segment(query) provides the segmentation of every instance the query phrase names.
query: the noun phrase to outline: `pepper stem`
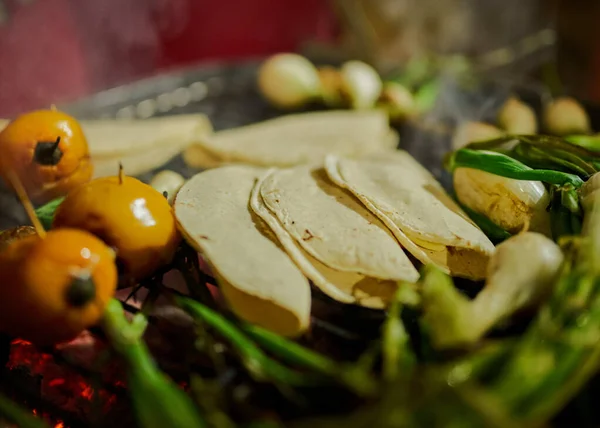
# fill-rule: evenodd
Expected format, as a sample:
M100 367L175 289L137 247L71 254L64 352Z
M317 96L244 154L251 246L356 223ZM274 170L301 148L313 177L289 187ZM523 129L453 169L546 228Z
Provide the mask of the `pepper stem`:
M92 276L75 276L67 288L66 293L66 299L69 305L73 307L79 308L84 306L94 299L96 295L96 289Z
M42 141L38 142L35 148L34 153L34 161L41 165L54 166L58 164L62 158L63 152L59 147L61 138L59 135L56 140L52 142L46 142Z

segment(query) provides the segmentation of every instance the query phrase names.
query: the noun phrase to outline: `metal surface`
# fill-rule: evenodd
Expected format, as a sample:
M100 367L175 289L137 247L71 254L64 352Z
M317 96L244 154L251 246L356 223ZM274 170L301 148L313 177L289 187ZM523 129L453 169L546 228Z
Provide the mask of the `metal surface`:
M107 118L143 118L197 112L207 114L216 130L227 129L275 117L284 113L272 107L262 99L256 88L256 72L260 60L234 63L213 63L161 75L104 91L70 104L57 106L61 109L80 119ZM453 81L445 81L441 95L432 112L417 122L412 122L398 129L400 136L400 146L408 151L447 186L449 182L448 176L443 173L442 164L444 154L448 151L451 129L456 122L463 120L493 120L496 109L512 89L512 83L478 86L468 91ZM25 213L12 194L0 191L0 229L27 223ZM162 168L175 170L188 177L199 171L188 168L178 156ZM149 173L138 178L148 182L153 174ZM534 90L534 97L539 105L539 91Z
M70 104L57 106L61 109L80 119L107 118L137 118L142 119L151 117L199 112L208 115L216 131L248 124L284 114L266 103L257 91L255 83L259 60L237 63L215 63L168 73L104 91ZM401 134L401 146L409 151L422 163L433 171L436 176L442 177L441 160L447 148L447 135L438 135L429 131L424 132L418 127L406 126L399 130ZM28 223L24 211L12 193L0 192L0 229ZM188 177L199 171L188 168L179 156L162 167L178 171ZM148 182L153 174L149 173L138 178Z

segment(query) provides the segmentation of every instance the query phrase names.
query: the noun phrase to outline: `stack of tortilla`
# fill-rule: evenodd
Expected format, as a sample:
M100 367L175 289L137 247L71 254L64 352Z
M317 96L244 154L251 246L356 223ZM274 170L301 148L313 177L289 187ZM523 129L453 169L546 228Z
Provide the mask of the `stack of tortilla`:
M244 319L284 335L293 336L303 333L310 325L310 284L331 298L344 304L354 304L376 309L386 308L400 281L417 282L419 264L434 264L449 274L477 280L484 278L488 260L494 249L493 245L446 194L435 178L404 151L389 150L361 155L325 155L322 163L315 159L289 168L269 168L253 165L230 165L199 173L183 186L174 203L175 214L185 237L207 260L233 312Z

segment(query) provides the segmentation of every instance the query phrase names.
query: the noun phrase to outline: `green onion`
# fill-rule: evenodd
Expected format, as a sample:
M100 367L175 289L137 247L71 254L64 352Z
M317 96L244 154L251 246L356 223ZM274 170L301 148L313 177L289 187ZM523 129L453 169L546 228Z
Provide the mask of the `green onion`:
M384 379L389 382L397 378L400 370L404 372L411 369L416 362L416 358L411 348L410 339L401 317L403 307L402 300L405 293L404 290L408 285L404 283L400 283L397 291L391 303L386 321L384 322L382 335L383 373Z
M269 378L283 384L292 385L301 385L314 384L314 378L290 369L271 359L229 320L218 312L212 310L206 306L189 298L177 296L175 298L176 303L194 318L210 326L229 341L239 354L244 365L248 370L252 374L259 379Z
M481 229L484 233L495 245L513 236L507 231L497 225L486 216L478 213L462 204L459 203L460 206L474 223Z
M463 167L477 169L497 175L518 180L530 180L539 181L560 186L571 185L578 189L583 184L583 180L576 175L552 170L539 170L533 169L509 156L496 152L484 150L461 149L451 154L446 163L449 170L453 172L456 168Z
M114 298L108 304L103 322L104 330L110 341L113 348L125 362L127 369L127 383L135 414L141 427L146 428L163 428L167 427L198 428L206 426L191 398L169 378L157 368L142 338L147 321L144 315L140 313L136 314L133 321L129 323L125 317L121 303Z
M593 152L597 152L597 155L600 156L600 135L570 135L563 138L570 143L584 148Z
M256 342L281 359L288 362L313 371L328 377L341 383L351 390L360 395L370 395L374 393L375 387L373 380L369 374L353 365L341 364L311 350L302 346L297 343L286 339L274 333L253 325L246 325L245 330Z
M7 397L0 393L0 415L6 420L15 424L20 428L50 428L50 426L41 419L34 416L29 412Z
M594 164L587 161L576 155L564 150L532 146L525 144L519 144L514 149L512 155L522 162L533 168L546 169L555 169L561 171L570 172L582 177L587 177L598 171Z

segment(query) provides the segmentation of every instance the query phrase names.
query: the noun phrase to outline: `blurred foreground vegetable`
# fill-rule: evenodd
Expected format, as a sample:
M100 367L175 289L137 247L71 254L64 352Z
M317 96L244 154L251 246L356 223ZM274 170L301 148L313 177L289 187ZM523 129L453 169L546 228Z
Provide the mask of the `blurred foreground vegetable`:
M259 379L268 379L286 385L319 385L324 380L317 375L340 383L360 395L372 395L376 389L373 380L367 373L349 366L340 365L329 359L276 334L255 326L248 326L245 333L239 329L222 315L201 304L189 298L181 297L176 297L176 302L193 317L200 322L205 323L214 329L224 337L234 346L247 369ZM304 374L291 369L268 357L248 336L254 339L261 345L284 361L312 371L312 373Z
M157 368L142 338L147 322L145 316L141 313L136 314L130 324L125 317L122 306L119 301L112 299L106 310L103 326L113 348L124 361L126 368L128 391L132 401L134 411L141 428L199 428L207 426L190 397L171 380Z
M550 299L539 311L533 323L519 341L516 347L488 387L491 391L512 414L531 423L538 423L546 420L563 407L600 368L600 322L598 316L600 304L600 220L600 198L596 197L593 210L587 217L582 238L571 242L566 248L566 258Z
M484 288L472 302L455 289L450 278L432 268L426 268L423 281L423 299L424 321L434 344L439 348L469 345L477 341L488 331L501 321L515 313L538 306L549 294L560 269L563 259L562 251L553 241L538 233L526 232L512 237L497 246L488 266L488 274Z
M408 372L414 367L417 362L416 357L411 348L410 337L405 327L401 316L405 306L410 300L413 305L418 297L412 287L414 285L407 283L400 283L396 294L389 307L387 318L382 328L383 378L389 382L395 380L399 375L406 377Z
M27 410L0 393L0 418L3 418L15 424L20 428L50 428L50 426L41 419L34 416Z

